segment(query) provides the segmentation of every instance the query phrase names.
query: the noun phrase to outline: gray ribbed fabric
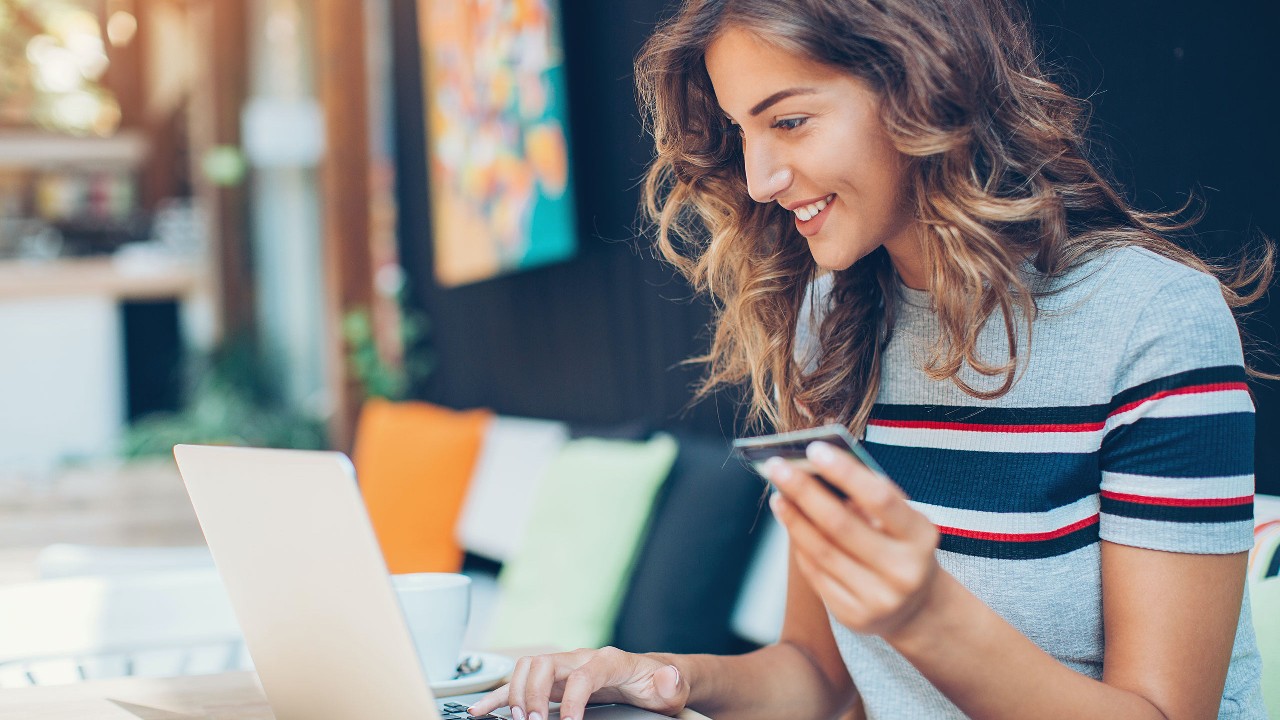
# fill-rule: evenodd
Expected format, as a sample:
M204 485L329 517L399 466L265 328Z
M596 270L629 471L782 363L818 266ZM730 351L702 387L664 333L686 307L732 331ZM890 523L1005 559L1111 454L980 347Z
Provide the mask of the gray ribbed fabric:
M913 499L913 504L944 530L944 548L937 551L940 565L1031 640L1073 670L1100 680L1104 653L1099 539L1132 546L1189 553L1234 553L1248 550L1253 538L1248 506L1195 523L1168 504L1252 494L1252 471L1180 472L1167 444L1149 452L1133 446L1155 429L1174 433L1194 422L1238 421L1253 409L1242 390L1195 389L1169 399L1146 391L1163 380L1243 365L1238 330L1214 279L1144 250L1128 248L1105 253L1039 290L1057 291L1040 300L1029 357L1013 390L998 399L984 402L963 393L952 382L932 382L921 371L927 348L939 331L926 293L902 288L902 314L886 353L877 407L884 415L995 408L997 413L1050 408L1099 408L1106 425L1090 433L970 432L872 422L866 444ZM872 720L907 718L964 718L962 713L883 640L847 630L831 617L837 643ZM1261 667L1245 597L1219 718L1266 719L1260 689ZM995 533L1032 533L1076 522L1096 535L1048 557L991 557L1032 543L997 543L976 551L947 551L947 525ZM1019 475L1018 462L1043 463L1065 442L1089 445L1070 451L1091 465L1094 488L1080 497L1023 497L1030 487L1068 487ZM813 314L798 327L797 360L810 365L831 280L819 279L811 292ZM1003 322L995 316L981 336L981 356L997 362L1008 356ZM971 457L999 457L1008 473L980 478L985 488L968 492ZM1237 458L1243 442L1252 461L1252 416L1246 437L1224 439L1212 449ZM993 381L965 368L961 377L979 388L993 387ZM1147 398L1135 409L1126 409L1127 391ZM993 497L1022 509L1011 513ZM920 502L919 497L953 498L946 501Z

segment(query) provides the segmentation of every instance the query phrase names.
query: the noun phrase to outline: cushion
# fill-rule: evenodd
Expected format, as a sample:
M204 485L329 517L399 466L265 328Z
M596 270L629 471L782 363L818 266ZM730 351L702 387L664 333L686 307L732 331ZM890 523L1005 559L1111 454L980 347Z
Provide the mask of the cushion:
M510 647L548 645L564 648L599 647L609 641L634 558L655 498L677 454L677 443L672 436L661 434L646 442L585 438L568 441L540 483L528 526L517 550L504 565L499 578L500 594L489 639L493 645ZM494 531L502 531L501 520L495 519Z
M563 422L499 416L488 425L482 447L457 527L457 539L470 554L503 563L514 553L527 525L538 486L568 439L568 428Z
M363 497L390 573L395 574L419 572L456 572L462 567L463 553L455 539L454 531L476 462L484 432L493 415L488 410L457 411L421 402L392 402L374 398L364 405L357 427L353 460Z
M730 616L763 525L759 520L773 517L763 507L765 485L761 479L732 455L730 444L721 438L679 436L679 454L656 507L645 542L641 551L615 627L614 644L627 651L732 654L747 649L730 629Z

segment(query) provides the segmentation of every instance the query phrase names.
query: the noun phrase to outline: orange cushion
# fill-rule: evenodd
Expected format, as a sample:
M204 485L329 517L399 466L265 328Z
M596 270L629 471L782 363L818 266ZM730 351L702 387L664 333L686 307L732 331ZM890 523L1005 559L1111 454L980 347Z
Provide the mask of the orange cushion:
M373 398L363 406L358 424L353 456L361 491L389 570L393 574L420 572L456 572L462 567L463 551L455 539L455 528L491 414L488 410L457 411L421 402L392 402Z

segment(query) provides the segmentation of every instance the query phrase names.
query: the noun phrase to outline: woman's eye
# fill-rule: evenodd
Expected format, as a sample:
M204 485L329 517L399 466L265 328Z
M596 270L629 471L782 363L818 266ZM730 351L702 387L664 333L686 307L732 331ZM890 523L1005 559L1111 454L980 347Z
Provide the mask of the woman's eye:
M806 117L799 117L795 118L785 118L776 120L772 126L774 129L793 130L797 129L805 123L809 119Z

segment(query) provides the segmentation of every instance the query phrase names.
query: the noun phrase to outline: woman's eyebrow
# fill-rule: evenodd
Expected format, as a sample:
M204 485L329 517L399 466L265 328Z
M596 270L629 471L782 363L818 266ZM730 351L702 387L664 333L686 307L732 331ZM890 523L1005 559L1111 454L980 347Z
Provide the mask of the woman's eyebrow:
M778 91L761 101L750 109L749 114L754 117L763 112L771 106L787 98L798 95L813 94L818 92L817 88L805 87L794 87Z

